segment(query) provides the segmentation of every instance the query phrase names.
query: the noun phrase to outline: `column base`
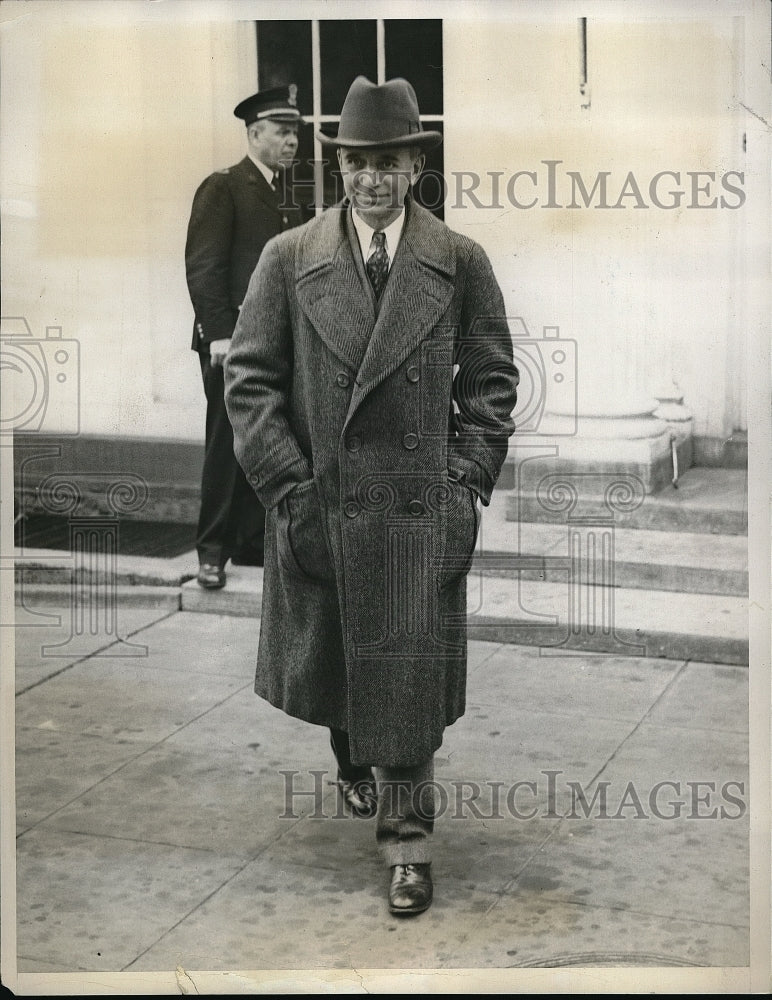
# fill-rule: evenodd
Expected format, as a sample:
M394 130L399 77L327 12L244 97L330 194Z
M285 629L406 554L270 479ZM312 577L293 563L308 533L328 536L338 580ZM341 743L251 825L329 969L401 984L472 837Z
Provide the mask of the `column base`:
M648 412L638 412L622 416L584 415L575 418L558 415L546 415L539 434L511 438L509 459L515 466L516 484L523 488L534 488L545 474L580 475L585 473L634 476L639 480L644 494L656 492L671 483L673 474L671 441L672 433L667 423ZM551 449L553 455L545 455Z
M673 443L679 450L679 473L688 467L687 449L691 450L691 437L677 435L666 422L652 415L656 402L649 407L641 407L624 415L582 415L578 417L546 415L539 435L513 436L510 448L508 486L515 491L508 499L507 518L561 523L583 517L617 517L638 507L646 496L668 487L673 481Z

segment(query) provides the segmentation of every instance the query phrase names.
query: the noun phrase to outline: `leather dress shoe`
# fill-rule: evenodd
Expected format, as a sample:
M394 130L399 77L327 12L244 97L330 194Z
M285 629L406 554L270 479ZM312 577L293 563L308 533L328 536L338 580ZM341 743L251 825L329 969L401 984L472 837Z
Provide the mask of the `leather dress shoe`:
M226 574L218 565L204 563L199 565L199 570L197 576L197 581L200 586L206 589L219 589L225 586L226 580Z
M389 890L389 906L391 914L404 915L416 914L424 911L430 906L433 896L433 888L430 870L430 863L392 865L392 878Z
M355 781L347 781L339 772L336 783L340 794L344 803L353 816L363 818L371 818L377 813L377 793L374 777L366 778Z

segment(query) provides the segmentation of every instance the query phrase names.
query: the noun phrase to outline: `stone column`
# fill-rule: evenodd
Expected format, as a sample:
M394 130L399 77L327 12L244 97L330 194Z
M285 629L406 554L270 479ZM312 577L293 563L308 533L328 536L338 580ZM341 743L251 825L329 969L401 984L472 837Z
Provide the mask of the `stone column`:
M528 329L521 318L510 318L515 360L521 375L515 418L517 432L511 440L509 460L513 463L520 497L510 497L509 517L523 516L520 501L527 495L534 496L544 475L559 473L564 478L589 472L604 474L609 477L632 476L644 494L652 493L669 484L672 478L671 429L661 417L659 401L641 389L637 339L633 334L621 330L618 336L601 338L597 332L581 339L562 336L558 326L545 326L537 333ZM537 503L531 513L539 514Z

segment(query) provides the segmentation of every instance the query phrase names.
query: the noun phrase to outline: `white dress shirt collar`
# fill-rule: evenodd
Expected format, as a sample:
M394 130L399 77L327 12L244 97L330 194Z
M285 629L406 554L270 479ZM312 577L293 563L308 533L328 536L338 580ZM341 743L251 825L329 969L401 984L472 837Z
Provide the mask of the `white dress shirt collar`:
M246 153L250 159L260 171L266 180L270 187L274 185L274 172L268 167L250 153Z
M399 216L387 227L383 230L386 242L386 249L389 259L389 268L392 263L399 243L404 226L406 217L404 206ZM366 263L375 247L371 247L374 229L360 218L356 211L352 209L352 219L358 239L363 259Z

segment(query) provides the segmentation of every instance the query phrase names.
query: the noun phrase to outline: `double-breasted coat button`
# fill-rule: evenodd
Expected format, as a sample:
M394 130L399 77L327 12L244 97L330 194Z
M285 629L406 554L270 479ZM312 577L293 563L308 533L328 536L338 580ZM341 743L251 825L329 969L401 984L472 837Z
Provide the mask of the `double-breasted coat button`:
M346 449L350 452L356 452L362 447L362 440L360 436L355 434L352 434L346 438Z
M344 512L347 517L351 518L355 518L359 514L360 510L359 504L355 501L348 501L344 506Z
M283 215L282 218L282 222L285 226L288 222L288 219L286 215Z
M202 334L203 332L202 325L203 324L199 323L197 325L197 330L199 334Z
M403 446L408 450L413 450L417 448L419 443L419 439L417 434L411 432L404 435L403 440Z
M420 371L418 367L413 365L407 368L406 375L408 381L415 383L419 381L420 377Z
M419 516L423 514L425 510L424 505L420 500L414 499L409 502L408 507L409 512L413 515Z
M336 382L339 387L343 388L347 388L350 384L350 378L347 373L342 371L336 375Z

